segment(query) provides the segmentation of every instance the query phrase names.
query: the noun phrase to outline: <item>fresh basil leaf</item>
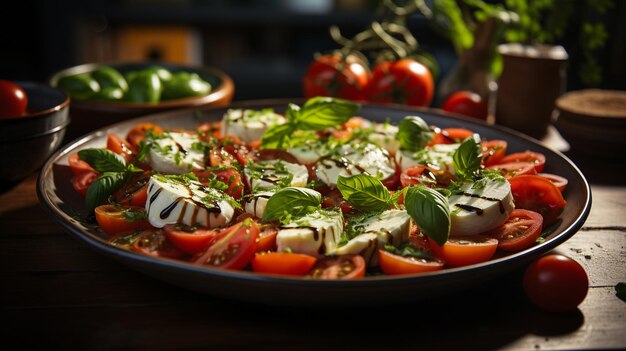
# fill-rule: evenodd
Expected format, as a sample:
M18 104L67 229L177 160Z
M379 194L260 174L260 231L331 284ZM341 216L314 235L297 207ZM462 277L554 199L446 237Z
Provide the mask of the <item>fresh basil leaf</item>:
M122 157L106 149L98 149L92 148L78 151L78 155L81 160L89 164L93 168L100 173L111 172L124 172L126 169L126 165Z
M290 123L285 123L287 124L275 125L269 128L263 136L261 140L261 149L280 149L284 147L286 142L289 140L290 136L294 133L296 129L294 125Z
M417 116L407 116L402 120L398 126L398 133L396 134L396 138L399 142L402 149L414 152L421 150L432 140L434 134L430 129L427 123L421 118Z
M294 213L302 215L320 207L322 197L320 193L314 190L300 187L288 187L280 190L273 194L268 201L262 219L264 221L272 221L279 220L287 214L293 216Z
M449 204L447 198L443 195L435 190L422 186L406 188L404 204L408 213L425 235L434 240L437 244L442 245L447 241L449 235L451 222Z
M360 174L355 176L347 177L339 176L337 184L337 188L345 199L350 202L353 207L365 212L378 212L386 210L390 207L392 198L389 191L378 178L372 176L367 174Z
M298 129L305 130L320 130L328 127L332 127L340 125L355 115L360 108L359 104L346 100L328 97L315 97L307 101L300 110L297 119L297 123Z
M463 180L470 180L476 177L480 168L480 164L482 159L481 142L478 134L473 134L473 135L465 139L453 154L453 160L456 177Z
M116 190L123 185L126 180L129 173L123 172L105 172L89 186L86 196L86 206L88 211L91 212L99 205L107 200L110 195Z

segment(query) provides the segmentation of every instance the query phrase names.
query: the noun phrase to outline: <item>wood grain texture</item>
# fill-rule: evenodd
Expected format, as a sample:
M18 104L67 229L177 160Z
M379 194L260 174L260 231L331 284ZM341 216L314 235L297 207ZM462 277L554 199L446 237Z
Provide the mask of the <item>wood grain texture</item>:
M626 184L592 184L593 204L589 218L581 230L555 250L575 259L585 267L590 279L590 290L586 299L576 311L564 315L541 312L528 302L521 286L521 269L472 289L454 292L442 297L400 306L332 309L280 308L237 302L184 290L148 277L97 254L64 232L39 204L35 194L35 175L0 195L0 313L4 327L1 332L5 345L22 348L37 347L72 349L251 349L259 350L382 349L497 349L514 350L597 349L626 348L626 303L616 297L614 287L619 281L626 281L626 233L623 217L626 212Z

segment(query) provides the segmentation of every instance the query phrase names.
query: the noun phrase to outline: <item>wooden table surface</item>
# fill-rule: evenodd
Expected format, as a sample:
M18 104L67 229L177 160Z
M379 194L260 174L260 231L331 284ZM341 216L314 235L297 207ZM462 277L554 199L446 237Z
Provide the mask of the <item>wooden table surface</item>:
M36 195L36 173L0 194L0 268L2 331L1 345L50 347L68 349L224 349L237 350L404 349L505 349L509 350L626 348L626 303L616 296L614 285L626 280L626 188L624 163L586 159L571 155L592 184L593 204L590 215L582 229L569 240L554 250L573 258L584 266L590 278L589 294L577 310L570 313L553 314L540 311L527 301L521 286L522 269L474 288L425 301L396 306L357 308L313 309L264 306L233 301L183 290L141 274L100 255L66 233L40 205Z

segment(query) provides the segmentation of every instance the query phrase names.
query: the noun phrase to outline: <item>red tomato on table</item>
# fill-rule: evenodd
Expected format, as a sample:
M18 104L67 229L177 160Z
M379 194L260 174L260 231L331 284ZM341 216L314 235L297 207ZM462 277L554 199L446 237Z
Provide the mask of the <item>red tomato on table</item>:
M24 115L26 112L28 101L27 95L20 86L10 81L4 80L0 80L0 118L9 118L18 117Z
M487 119L488 109L486 102L482 99L480 95L470 91L457 91L448 97L442 106L443 111L451 112L478 119L485 120Z
M395 62L389 61L385 61L378 64L374 69L366 90L368 101L374 102L391 103L397 103L415 106L427 106L431 103L434 92L434 82L431 74L427 67L415 60L411 59L401 59Z
M536 305L544 310L556 312L563 312L575 309L586 298L589 283L587 275L583 267L577 262L572 259L562 255L554 254L550 254L540 258L531 264L525 272L523 282L524 290L531 301Z
M303 82L304 93L305 97L309 98L317 96L326 96L337 97L351 100L364 101L366 96L365 89L369 79L369 71L364 63L363 63L355 56L349 55L343 63L339 53L320 56L307 69Z

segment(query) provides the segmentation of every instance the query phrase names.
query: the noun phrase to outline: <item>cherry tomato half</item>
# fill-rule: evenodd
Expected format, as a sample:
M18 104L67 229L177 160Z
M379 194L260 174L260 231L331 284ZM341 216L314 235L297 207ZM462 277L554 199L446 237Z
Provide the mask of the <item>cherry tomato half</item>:
M162 230L153 228L149 229L120 233L110 238L109 242L114 245L129 250L151 256L155 257L177 259L181 259L186 258L185 253L181 251L171 243Z
M535 165L530 162L511 162L507 163L502 163L488 166L487 169L495 169L499 170L506 179L508 179L519 176L524 175L532 174L536 174Z
M568 183L567 179L558 175L547 173L540 173L536 174L547 179L550 181L562 192L564 191Z
M394 62L390 61L384 61L376 65L372 73L372 76L366 90L368 101L386 103L397 103L415 106L427 106L431 103L434 92L434 82L431 74L427 67L416 60L405 58Z
M83 161L79 158L78 153L77 153L70 155L68 159L68 163L71 168L72 171L75 176L79 176L85 173L97 173L87 162Z
M137 152L137 148L132 145L118 136L114 134L107 134L107 149L113 152L122 156L126 162L126 163L130 163L136 156Z
M247 219L242 222L234 225L220 232L212 244L202 253L196 258L195 263L205 265L226 269L239 270L244 268L250 261L256 252L257 242L259 235L259 226L253 221Z
M95 214L96 220L100 228L106 233L110 235L141 229L147 229L152 228L147 220L145 208L134 206L124 207L112 205L102 205L95 208Z
M523 283L526 294L533 303L544 310L556 312L563 312L575 309L585 298L588 292L589 281L586 273L584 269L579 263L572 259L562 255L554 254L550 254L540 258L531 264L525 271Z
M421 184L431 187L437 184L437 180L433 171L429 168L423 165L418 165L407 168L403 171L400 176L400 181L403 187Z
M342 255L333 257L329 256L318 260L311 270L308 275L313 278L324 279L356 279L365 277L366 263L363 257L359 255Z
M498 245L498 240L496 239L481 235L473 235L471 236L466 236L450 237L444 245L440 246L430 238L429 239L432 248L436 255L442 259L447 267L457 267L475 264L490 260L494 255Z
M522 209L516 209L511 212L509 217L504 224L484 234L498 239L498 248L507 251L521 251L534 245L537 239L541 234L543 221L543 217L539 213Z
M136 174L120 188L113 193L113 200L119 204L129 206L145 206L147 199L147 189L150 178L153 173L148 171L146 172Z
M145 132L151 131L156 134L162 134L164 130L157 125L153 123L146 122L144 123L139 123L128 132L126 139L131 145L137 148L139 147L139 143L145 139Z
M311 269L317 260L317 258L309 255L294 253L271 252L267 253L257 253L251 262L252 267L255 272L276 274L293 275L301 276L307 274Z
M96 172L84 172L79 175L75 176L72 180L72 185L75 191L84 197L87 193L89 187L100 175Z
M483 157L482 162L483 165L488 166L500 163L505 156L508 144L505 140L491 140L481 142L481 148Z
M511 190L516 208L526 209L540 213L543 217L545 227L555 222L565 207L566 202L557 187L549 180L543 177L535 175L520 175L512 178L508 180L511 186Z
M305 97L309 98L317 96L328 96L360 101L365 101L365 89L368 83L369 77L369 71L366 65L357 56L351 55L347 56L345 62L342 62L340 53L333 53L335 54L323 55L313 61L306 71L303 82L304 93Z
M9 118L18 117L24 115L26 112L28 101L27 95L20 86L10 81L4 80L0 80L0 118Z
M482 120L487 120L488 110L486 102L482 99L480 95L470 91L457 91L450 95L443 104L442 108L444 111L456 113L466 116Z
M196 228L178 224L169 224L163 227L164 233L172 243L174 245L182 251L190 255L194 255L204 251L214 242L223 229Z
M383 272L390 275L409 274L415 274L441 270L444 265L443 261L436 258L432 260L420 259L413 257L403 257L384 250L378 250L377 256L380 267Z
M540 153L531 151L527 151L523 152L513 153L505 156L501 161L501 163L520 162L529 162L533 163L535 168L536 172L542 172L545 165L546 160L544 155Z

